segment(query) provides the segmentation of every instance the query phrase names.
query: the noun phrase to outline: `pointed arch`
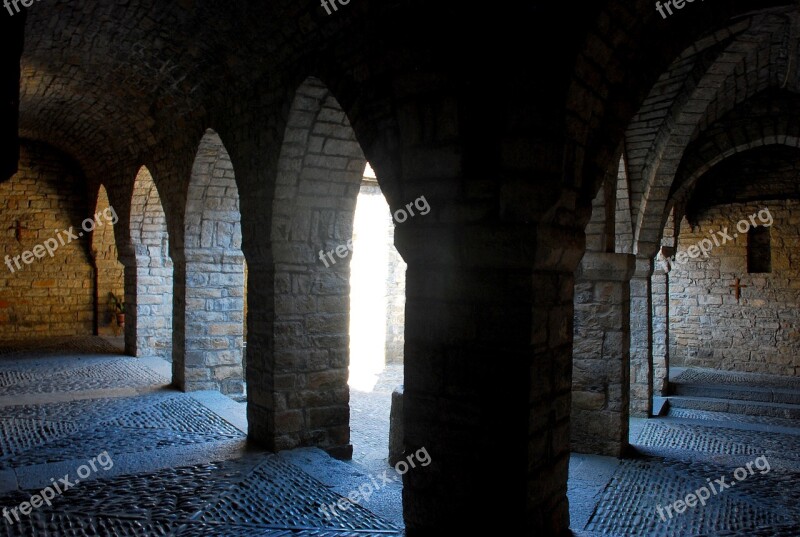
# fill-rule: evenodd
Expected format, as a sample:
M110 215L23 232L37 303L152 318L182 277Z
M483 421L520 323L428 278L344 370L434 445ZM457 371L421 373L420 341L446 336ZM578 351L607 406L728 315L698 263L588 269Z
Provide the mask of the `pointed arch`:
M91 252L95 268L96 334L101 335L121 335L121 327L116 316L114 298L122 300L124 296L124 266L120 261L119 254L115 238L115 228L111 225L103 225L95 228L92 234ZM100 185L95 206L95 218L96 222L115 223L118 218L116 211L110 204L106 186Z
M322 80L310 77L299 86L290 109L276 180L271 233L275 283L274 354L247 361L247 378L267 379L257 386L270 392L260 395L248 387L250 416L273 415L266 439L276 450L308 445L318 446L340 457L350 458L348 366L349 354L349 256L356 202L367 162L345 112ZM278 408L268 408L259 402L267 400L282 401Z
M172 352L173 265L169 252L169 239L166 218L159 193L152 175L146 166L142 166L136 176L131 200L130 223L130 238L134 256L134 265L131 277L126 277L126 349L137 357L156 356L171 360Z
M219 135L213 129L207 129L200 142L192 170L186 202L183 259L185 263L183 283L185 294L184 353L177 353L172 369L176 384L187 391L213 389L229 395L242 394L244 390L242 364L245 273L238 189L231 159Z

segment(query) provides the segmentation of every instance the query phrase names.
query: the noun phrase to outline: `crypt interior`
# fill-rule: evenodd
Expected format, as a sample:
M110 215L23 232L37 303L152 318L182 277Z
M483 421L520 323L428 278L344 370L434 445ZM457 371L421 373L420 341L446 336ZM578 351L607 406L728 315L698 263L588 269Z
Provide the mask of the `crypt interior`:
M455 3L357 0L287 1L13 0L0 9L5 48L0 64L0 256L0 505L5 536L237 536L476 535L797 537L800 531L800 7L795 1L667 2L669 16L649 1ZM73 477L73 485L53 490L60 476Z

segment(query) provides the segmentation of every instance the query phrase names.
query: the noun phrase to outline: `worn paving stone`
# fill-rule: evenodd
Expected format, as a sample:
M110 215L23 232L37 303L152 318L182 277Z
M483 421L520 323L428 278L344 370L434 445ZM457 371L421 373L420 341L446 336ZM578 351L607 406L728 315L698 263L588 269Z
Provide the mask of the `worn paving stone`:
M683 371L670 381L674 383L685 384L696 384L726 386L735 386L769 388L790 389L800 389L800 379L789 377L749 373L742 373L689 368Z
M746 424L767 425L779 427L796 428L798 424L797 420L792 419L767 416L756 416L690 409L676 408L670 408L667 415L668 417L694 420L700 420L710 422L734 422Z
M768 434L762 432L720 427L710 427L699 424L673 423L667 420L650 420L645 426L638 439L637 446L642 452L663 455L667 453L671 456L682 458L688 456L677 452L689 452L689 458L693 454L717 455L740 458L745 455L751 459L763 455L770 459L779 459L783 462L795 463L791 467L800 470L800 436L775 432Z
M319 507L340 501L341 497L296 467L272 455L253 455L241 459L100 480L80 484L54 499L52 507L42 506L21 524L6 525L7 535L29 535L26 531L32 528L50 531L57 535L92 535L92 533L69 533L77 526L93 528L102 535L316 535L370 534L400 535L398 529L357 505L328 521ZM0 498L0 505L16 505L37 491L18 491Z
M24 394L87 391L103 389L160 386L169 384L169 380L143 366L130 357L104 356L84 358L77 360L65 360L61 357L57 358L44 358L0 363L0 397Z
M240 452L227 460L144 471L122 464L131 455L150 454L157 460L161 449L185 449L187 454L206 445L239 445L246 435L194 398L179 392L154 392L134 397L95 398L70 401L0 406L0 469L12 471L40 468L45 474L54 467L47 464L82 460L107 450L125 472L83 481L54 499L51 506L42 506L16 523L1 519L0 535L15 536L118 536L192 536L197 535L244 536L334 536L402 535L402 530L357 504L328 520L320 507L338 503L343 497L293 464L266 452ZM0 372L16 372L6 375L6 394L15 389L21 394L43 393L42 386L65 392L100 386L110 388L154 381L154 374L133 359L109 356L63 357L32 357L0 363ZM16 490L0 496L0 506L12 508L29 499L40 489ZM34 377L39 385L26 381Z
M0 458L0 469L68 460L84 457L86 453L100 453L112 445L116 453L136 453L170 447L209 443L226 439L231 440L244 439L243 433L210 411L199 402L181 394L154 394L149 396L110 400L95 400L27 406L5 407L0 410L0 424L10 424L18 434L4 442L6 446ZM95 412L95 403L99 403L99 409ZM59 416L61 421L53 421Z
M673 537L694 536L797 535L800 527L800 436L792 434L770 433L736 428L736 421L728 420L729 427L707 426L702 421L677 423L667 419L647 420L633 443L640 457L622 461L607 484L586 524L576 529L576 534L587 537L596 535ZM679 514L673 510L671 518L665 507L724 477L726 484L736 483L724 491L712 489L711 498L704 505L698 505ZM768 470L760 470L753 464L753 472L740 482L733 477L738 468L764 455L769 463ZM571 498L580 497L573 492Z
M665 511L663 518L656 509L683 499L689 494L723 476L732 479L733 468L705 464L701 465L665 459L652 458L644 461L625 461L612 479L586 527L588 531L611 535L667 537L714 535L721 531L740 531L768 525L800 523L800 514L792 497L775 492L791 485L790 480L796 480L800 474L792 472L790 478L758 473L736 484L738 488L729 489L712 496L705 506L698 505L670 518ZM767 491L774 491L768 496L762 495Z

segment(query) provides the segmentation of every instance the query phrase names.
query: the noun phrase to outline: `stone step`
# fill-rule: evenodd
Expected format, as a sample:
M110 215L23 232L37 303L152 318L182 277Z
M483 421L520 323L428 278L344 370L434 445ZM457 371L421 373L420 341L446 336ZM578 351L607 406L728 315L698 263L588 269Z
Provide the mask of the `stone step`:
M670 408L679 408L755 416L762 416L800 420L800 405L794 404L775 402L749 401L747 400L677 395L668 397Z
M769 403L778 403L800 405L800 390L767 387L689 383L670 383L670 393L678 396L703 397L718 399L728 399Z

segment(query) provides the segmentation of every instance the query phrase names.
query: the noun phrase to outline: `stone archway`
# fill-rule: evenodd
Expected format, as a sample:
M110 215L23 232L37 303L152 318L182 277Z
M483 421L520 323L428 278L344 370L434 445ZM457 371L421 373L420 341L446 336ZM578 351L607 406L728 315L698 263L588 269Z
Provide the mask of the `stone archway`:
M194 163L187 196L183 257L185 278L177 284L185 283L184 353L177 353L173 366L173 376L178 386L187 391L213 389L232 395L244 393L242 363L245 274L238 190L230 157L219 135L209 128L201 140Z
M349 356L349 268L354 214L366 160L344 111L326 86L317 78L309 78L299 87L289 115L285 139L280 159L273 213L272 239L275 268L275 336L274 351L275 397L280 402L275 421L278 449L314 444L342 458L350 458L348 366Z
M169 240L165 215L158 190L150 172L144 165L137 174L134 184L130 215L130 237L134 259L127 260L125 288L126 304L126 351L138 357L157 356L171 361L172 353L173 265L169 252Z
M119 300L124 300L124 265L120 262L115 237L115 228L111 225L103 225L95 228L92 234L92 256L95 267L95 283L96 331L97 335L118 335L123 333L115 315L114 296ZM105 187L101 185L98 191L95 212L95 221L108 224L118 217L116 211L110 204L108 194Z

